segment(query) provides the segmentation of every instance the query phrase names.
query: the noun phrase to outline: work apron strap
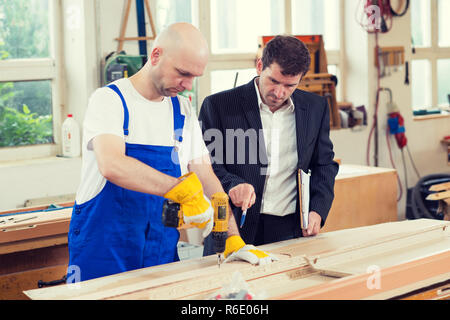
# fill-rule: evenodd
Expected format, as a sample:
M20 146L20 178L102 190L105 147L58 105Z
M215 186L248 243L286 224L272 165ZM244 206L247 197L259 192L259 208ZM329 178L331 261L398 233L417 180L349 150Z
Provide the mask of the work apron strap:
M124 120L123 127L124 135L127 136L128 136L129 132L128 130L129 118L129 114L128 110L127 105L123 96L118 87L114 84L111 84L106 87L108 87L116 92L119 96L122 102L122 103L124 110Z
M181 143L183 139L182 136L185 118L185 116L181 114L180 105L178 97L171 97L173 108L174 131L175 136L174 137L177 142Z

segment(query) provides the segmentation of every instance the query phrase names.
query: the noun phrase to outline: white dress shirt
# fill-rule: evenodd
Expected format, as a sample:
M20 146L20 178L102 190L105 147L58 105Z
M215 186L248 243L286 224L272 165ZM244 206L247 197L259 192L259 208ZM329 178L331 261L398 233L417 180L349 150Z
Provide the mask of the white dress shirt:
M295 107L290 97L283 107L272 113L267 105L262 102L257 82L257 77L254 82L258 100L268 160L268 167L263 194L260 213L280 216L284 216L295 212L297 191L296 178L296 173L298 158L297 151L295 115L294 110Z

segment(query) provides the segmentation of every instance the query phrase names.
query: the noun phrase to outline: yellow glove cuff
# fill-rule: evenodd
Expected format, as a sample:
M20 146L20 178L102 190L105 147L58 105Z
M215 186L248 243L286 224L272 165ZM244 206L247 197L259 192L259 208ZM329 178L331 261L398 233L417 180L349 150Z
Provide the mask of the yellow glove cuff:
M191 172L177 179L182 180L179 183L165 194L164 193L164 197L178 203L182 204L188 201L192 198L198 194L203 192L202 185L195 172Z
M240 249L245 246L245 243L241 237L237 235L233 236L231 236L227 238L225 247L224 256L225 258L232 253Z

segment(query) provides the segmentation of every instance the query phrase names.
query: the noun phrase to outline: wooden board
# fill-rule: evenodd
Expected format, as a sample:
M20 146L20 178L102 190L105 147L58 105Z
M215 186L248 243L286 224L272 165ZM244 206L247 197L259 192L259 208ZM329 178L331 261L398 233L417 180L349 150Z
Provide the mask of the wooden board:
M450 198L450 190L449 190L447 191L446 191L430 194L426 197L426 200L440 200L448 198Z
M61 210L24 213L13 215L6 215L0 216L0 254L11 252L11 246L19 249L18 243L24 244L24 250L30 249L27 244L35 243L38 239L48 243L48 237L59 238L61 235L66 237L69 229L72 208L61 209Z
M417 283L413 280L403 279L400 288L394 283L385 283L385 288L389 288L380 297L384 298L414 290L419 286L429 285L450 275L442 272L442 268L435 265L445 263L450 257L450 222L421 219L417 220L387 223L365 227L324 233L312 238L302 238L261 246L278 257L279 261L263 266L254 266L244 262L237 261L225 264L218 268L215 256L205 257L132 271L92 280L49 288L25 291L25 295L33 299L205 299L230 281L235 272L239 271L254 293L265 293L266 298L288 297L302 290L322 291L320 298L328 298L325 288L336 286L347 281L348 289L354 284L353 279L359 277L357 283L368 277L366 267L367 263L377 263L381 271L394 267L399 267L391 272L393 279L399 276L398 270L416 269L419 262L411 266L406 266L409 262L430 258L423 263L428 266L432 266L429 273L421 276ZM368 293L375 296L381 292L373 291ZM359 298L371 298L367 294ZM444 265L448 273L448 265Z
M429 191L441 191L450 190L450 182L446 182L446 183L437 184L433 185L429 188Z

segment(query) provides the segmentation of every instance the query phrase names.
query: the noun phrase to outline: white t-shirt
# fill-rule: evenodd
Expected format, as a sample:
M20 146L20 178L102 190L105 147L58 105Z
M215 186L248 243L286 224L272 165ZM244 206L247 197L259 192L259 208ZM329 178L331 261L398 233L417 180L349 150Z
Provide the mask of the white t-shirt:
M124 139L127 143L136 144L167 146L174 146L174 134L173 111L170 97L166 97L160 102L155 102L145 99L133 86L129 79L124 78L113 82L120 90L125 100L129 113L129 135L125 138L123 130L124 116L124 109L120 97L112 89L105 87L97 89L90 97L83 125L83 137L82 150L83 154L81 180L76 197L76 203L81 204L93 198L102 190L106 183L106 179L100 174L92 144L92 138L102 134L114 134ZM188 99L179 95L180 111L185 117L183 132L183 139L179 148L179 156L181 171L183 175L188 172L187 166L190 161L202 157L208 153L196 115Z

